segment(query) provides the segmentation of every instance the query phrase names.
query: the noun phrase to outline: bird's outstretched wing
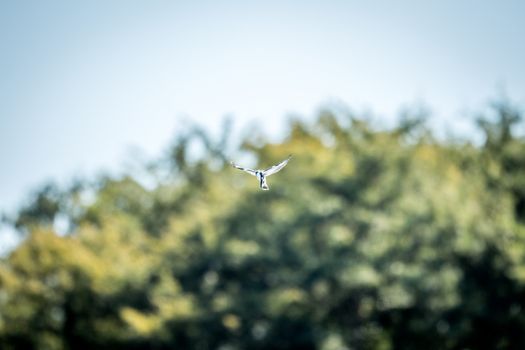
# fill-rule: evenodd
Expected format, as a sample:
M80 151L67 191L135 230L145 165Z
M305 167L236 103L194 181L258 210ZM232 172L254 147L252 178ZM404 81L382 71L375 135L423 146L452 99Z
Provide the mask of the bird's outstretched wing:
M264 170L263 174L266 176L268 176L276 173L286 166L292 156L290 155L289 157L276 165L273 166L265 170Z
M233 162L230 162L230 164L234 167L238 169L246 172L254 176L256 175L256 171L252 169L248 168L241 167L237 165Z

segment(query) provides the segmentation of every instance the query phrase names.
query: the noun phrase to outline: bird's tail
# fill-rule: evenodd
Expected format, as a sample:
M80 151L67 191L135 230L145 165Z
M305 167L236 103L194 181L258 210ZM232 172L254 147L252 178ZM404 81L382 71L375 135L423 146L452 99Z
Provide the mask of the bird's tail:
M261 182L260 180L260 188L263 190L269 190L269 186L268 186L265 178L262 178Z

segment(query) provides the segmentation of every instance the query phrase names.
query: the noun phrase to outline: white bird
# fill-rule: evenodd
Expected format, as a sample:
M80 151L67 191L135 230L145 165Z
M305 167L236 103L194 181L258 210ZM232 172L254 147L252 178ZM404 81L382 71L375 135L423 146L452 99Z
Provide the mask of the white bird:
M256 176L259 181L259 185L262 190L269 190L269 187L266 182L266 177L276 173L286 166L292 156L290 155L288 158L273 166L265 170L255 170L248 168L241 167L232 162L231 163L232 166L238 169L246 172L254 176Z

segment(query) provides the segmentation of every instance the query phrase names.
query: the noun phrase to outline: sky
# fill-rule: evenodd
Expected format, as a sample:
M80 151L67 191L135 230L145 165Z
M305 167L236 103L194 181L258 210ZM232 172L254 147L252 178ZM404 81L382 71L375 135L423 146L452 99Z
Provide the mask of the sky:
M89 176L104 171L119 171L138 149L146 158L159 156L188 119L204 125L213 133L226 115L232 116L238 129L256 123L269 137L283 133L288 114L312 116L321 106L338 101L357 111L373 111L378 124L388 124L407 106L422 103L432 110L431 123L436 127L466 134L472 132L471 117L502 91L519 106L525 106L525 2L519 0L485 1L450 0L430 1L235 1L54 1L23 0L0 2L0 184L0 212L12 213L27 199L30 192L46 181L66 182L76 176ZM0 231L0 253L17 242L12 232L4 226Z

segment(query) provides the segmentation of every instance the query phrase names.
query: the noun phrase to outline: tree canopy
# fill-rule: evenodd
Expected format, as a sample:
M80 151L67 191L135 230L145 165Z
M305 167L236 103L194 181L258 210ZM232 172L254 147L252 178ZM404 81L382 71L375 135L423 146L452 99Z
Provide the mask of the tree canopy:
M292 120L286 137L279 142L246 138L239 149L230 151L228 122L217 140L198 126L178 136L166 156L143 166L149 177L147 186L136 173L98 178L65 188L51 184L42 188L11 222L25 238L14 251L0 261L0 349L369 349L525 349L525 140L512 131L521 122L521 113L507 103L494 104L491 114L477 120L486 140L483 145L437 139L419 116L405 118L393 129L376 128L371 121L348 114L323 109L314 121ZM260 191L254 178L228 166L231 153L251 155L263 168L293 154L289 166L270 179L271 191ZM67 221L67 234L55 232L57 217ZM198 156L191 153L193 143L200 143L204 151Z

